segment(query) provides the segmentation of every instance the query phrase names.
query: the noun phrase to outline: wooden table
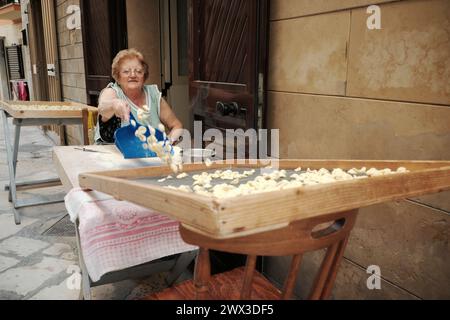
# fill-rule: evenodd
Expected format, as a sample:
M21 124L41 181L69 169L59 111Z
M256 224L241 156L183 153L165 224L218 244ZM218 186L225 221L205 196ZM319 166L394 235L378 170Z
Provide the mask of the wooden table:
M79 174L87 172L94 172L112 169L128 169L146 166L157 166L161 165L161 160L157 158L129 159L124 159L122 154L115 145L91 145L86 147L80 146L58 146L53 148L53 159L56 166L57 172L66 191L79 186ZM90 151L83 151L84 148Z
M50 203L61 202L63 198L61 194L45 197L38 196L30 199L17 199L17 190L25 188L41 188L60 184L59 179L19 182L16 181L16 168L19 148L20 132L22 126L61 125L83 125L86 141L87 120L87 116L90 111L96 114L97 109L86 105L70 102L14 101L0 101L0 114L2 118L9 173L9 185L4 188L9 191L9 201L13 202L14 206L14 218L16 224L20 224L20 215L16 209L24 207ZM10 139L8 127L7 117L12 117L15 128L15 133L14 142Z
M122 155L115 145L91 145L86 147L80 146L59 146L53 148L53 160L62 183L66 191L79 187L79 174L86 172L93 172L111 169L128 169L145 166L148 167L153 167L161 165L161 160L157 158L131 159L124 159ZM145 276L153 273L165 271L171 271L165 280L169 283L174 282L196 256L196 251L185 252L173 259L151 261L143 265L133 267L123 270L112 272L106 275L98 282L92 282L89 277L88 273L83 257L78 228L78 220L76 228L76 234L82 278L82 290L81 294L84 299L90 299L90 287L129 279L131 275L136 276Z

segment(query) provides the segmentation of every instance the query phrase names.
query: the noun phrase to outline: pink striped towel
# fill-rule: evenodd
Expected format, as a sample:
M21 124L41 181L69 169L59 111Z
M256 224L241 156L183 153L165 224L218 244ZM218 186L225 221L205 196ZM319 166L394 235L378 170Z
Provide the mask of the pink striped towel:
M156 212L125 201L119 201L105 194L94 191L85 191L79 188L74 188L65 196L65 204L72 221L79 219L79 234L83 258L90 277L94 282L99 280L106 273L123 269L141 264L167 256L198 249L197 247L187 244L182 240L178 230L179 224L178 222Z

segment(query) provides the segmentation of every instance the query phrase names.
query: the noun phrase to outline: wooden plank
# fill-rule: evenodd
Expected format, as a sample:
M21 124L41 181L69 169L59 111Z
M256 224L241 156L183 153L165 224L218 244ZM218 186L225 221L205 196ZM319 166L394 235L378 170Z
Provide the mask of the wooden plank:
M120 200L126 200L147 207L151 203L153 203L152 207L159 212L163 213L172 218L189 225L194 224L195 228L207 234L211 233L214 234L220 233L217 217L219 210L219 205L217 201L203 196L178 191L144 184L111 177L103 177L102 175L85 173L87 174L80 174L80 186L83 188L89 188L109 194Z
M355 167L397 168L402 165L411 171L409 173L397 174L311 186L307 186L251 195L219 199L170 189L129 180L135 178L163 176L170 173L169 167L143 168L80 174L79 181L81 187L94 189L112 195L118 199L127 200L164 213L182 222L190 229L214 238L226 238L240 236L280 228L299 219L350 210L384 202L438 192L450 189L450 162L440 161L368 161L334 160L330 161L312 160L282 160L278 163L280 168L308 167L313 168L336 168L349 169ZM228 167L259 167L261 163L252 165L219 163L209 168L202 164L185 165L185 172L189 172Z
M59 102L37 101L22 102L10 101L0 101L0 108L5 110L10 115L15 118L23 119L28 118L82 118L82 110L85 109L97 115L97 108L90 106L72 102Z

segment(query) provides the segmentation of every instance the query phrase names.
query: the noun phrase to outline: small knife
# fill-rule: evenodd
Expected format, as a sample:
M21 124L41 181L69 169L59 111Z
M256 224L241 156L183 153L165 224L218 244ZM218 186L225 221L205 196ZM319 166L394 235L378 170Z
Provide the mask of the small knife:
M75 147L74 149L83 151L87 152L102 153L110 153L108 152L101 151L85 148L84 146L83 148Z

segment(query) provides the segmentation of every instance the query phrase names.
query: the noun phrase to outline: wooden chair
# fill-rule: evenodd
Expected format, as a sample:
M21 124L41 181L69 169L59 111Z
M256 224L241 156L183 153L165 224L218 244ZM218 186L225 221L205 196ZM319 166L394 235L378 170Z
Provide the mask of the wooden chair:
M351 231L355 223L358 210L351 211L304 219L294 222L284 228L241 237L226 239L215 239L199 234L181 226L180 232L184 241L200 247L196 262L194 280L187 281L146 297L145 299L168 300L172 299L183 300L199 299L204 300L269 299L287 299L291 298L304 252L319 250L326 248L326 253L312 288L309 299L326 299L330 296L340 263ZM277 288L255 269L257 256L288 256L293 255L289 272L282 291ZM227 272L211 276L210 271L209 249L248 255L246 266ZM326 227L319 228L326 223Z
M83 144L86 145L90 145L89 134L89 111L87 108L83 108L82 111L82 122L83 140ZM93 123L95 127L96 124L97 114L95 111L92 115L93 119Z

